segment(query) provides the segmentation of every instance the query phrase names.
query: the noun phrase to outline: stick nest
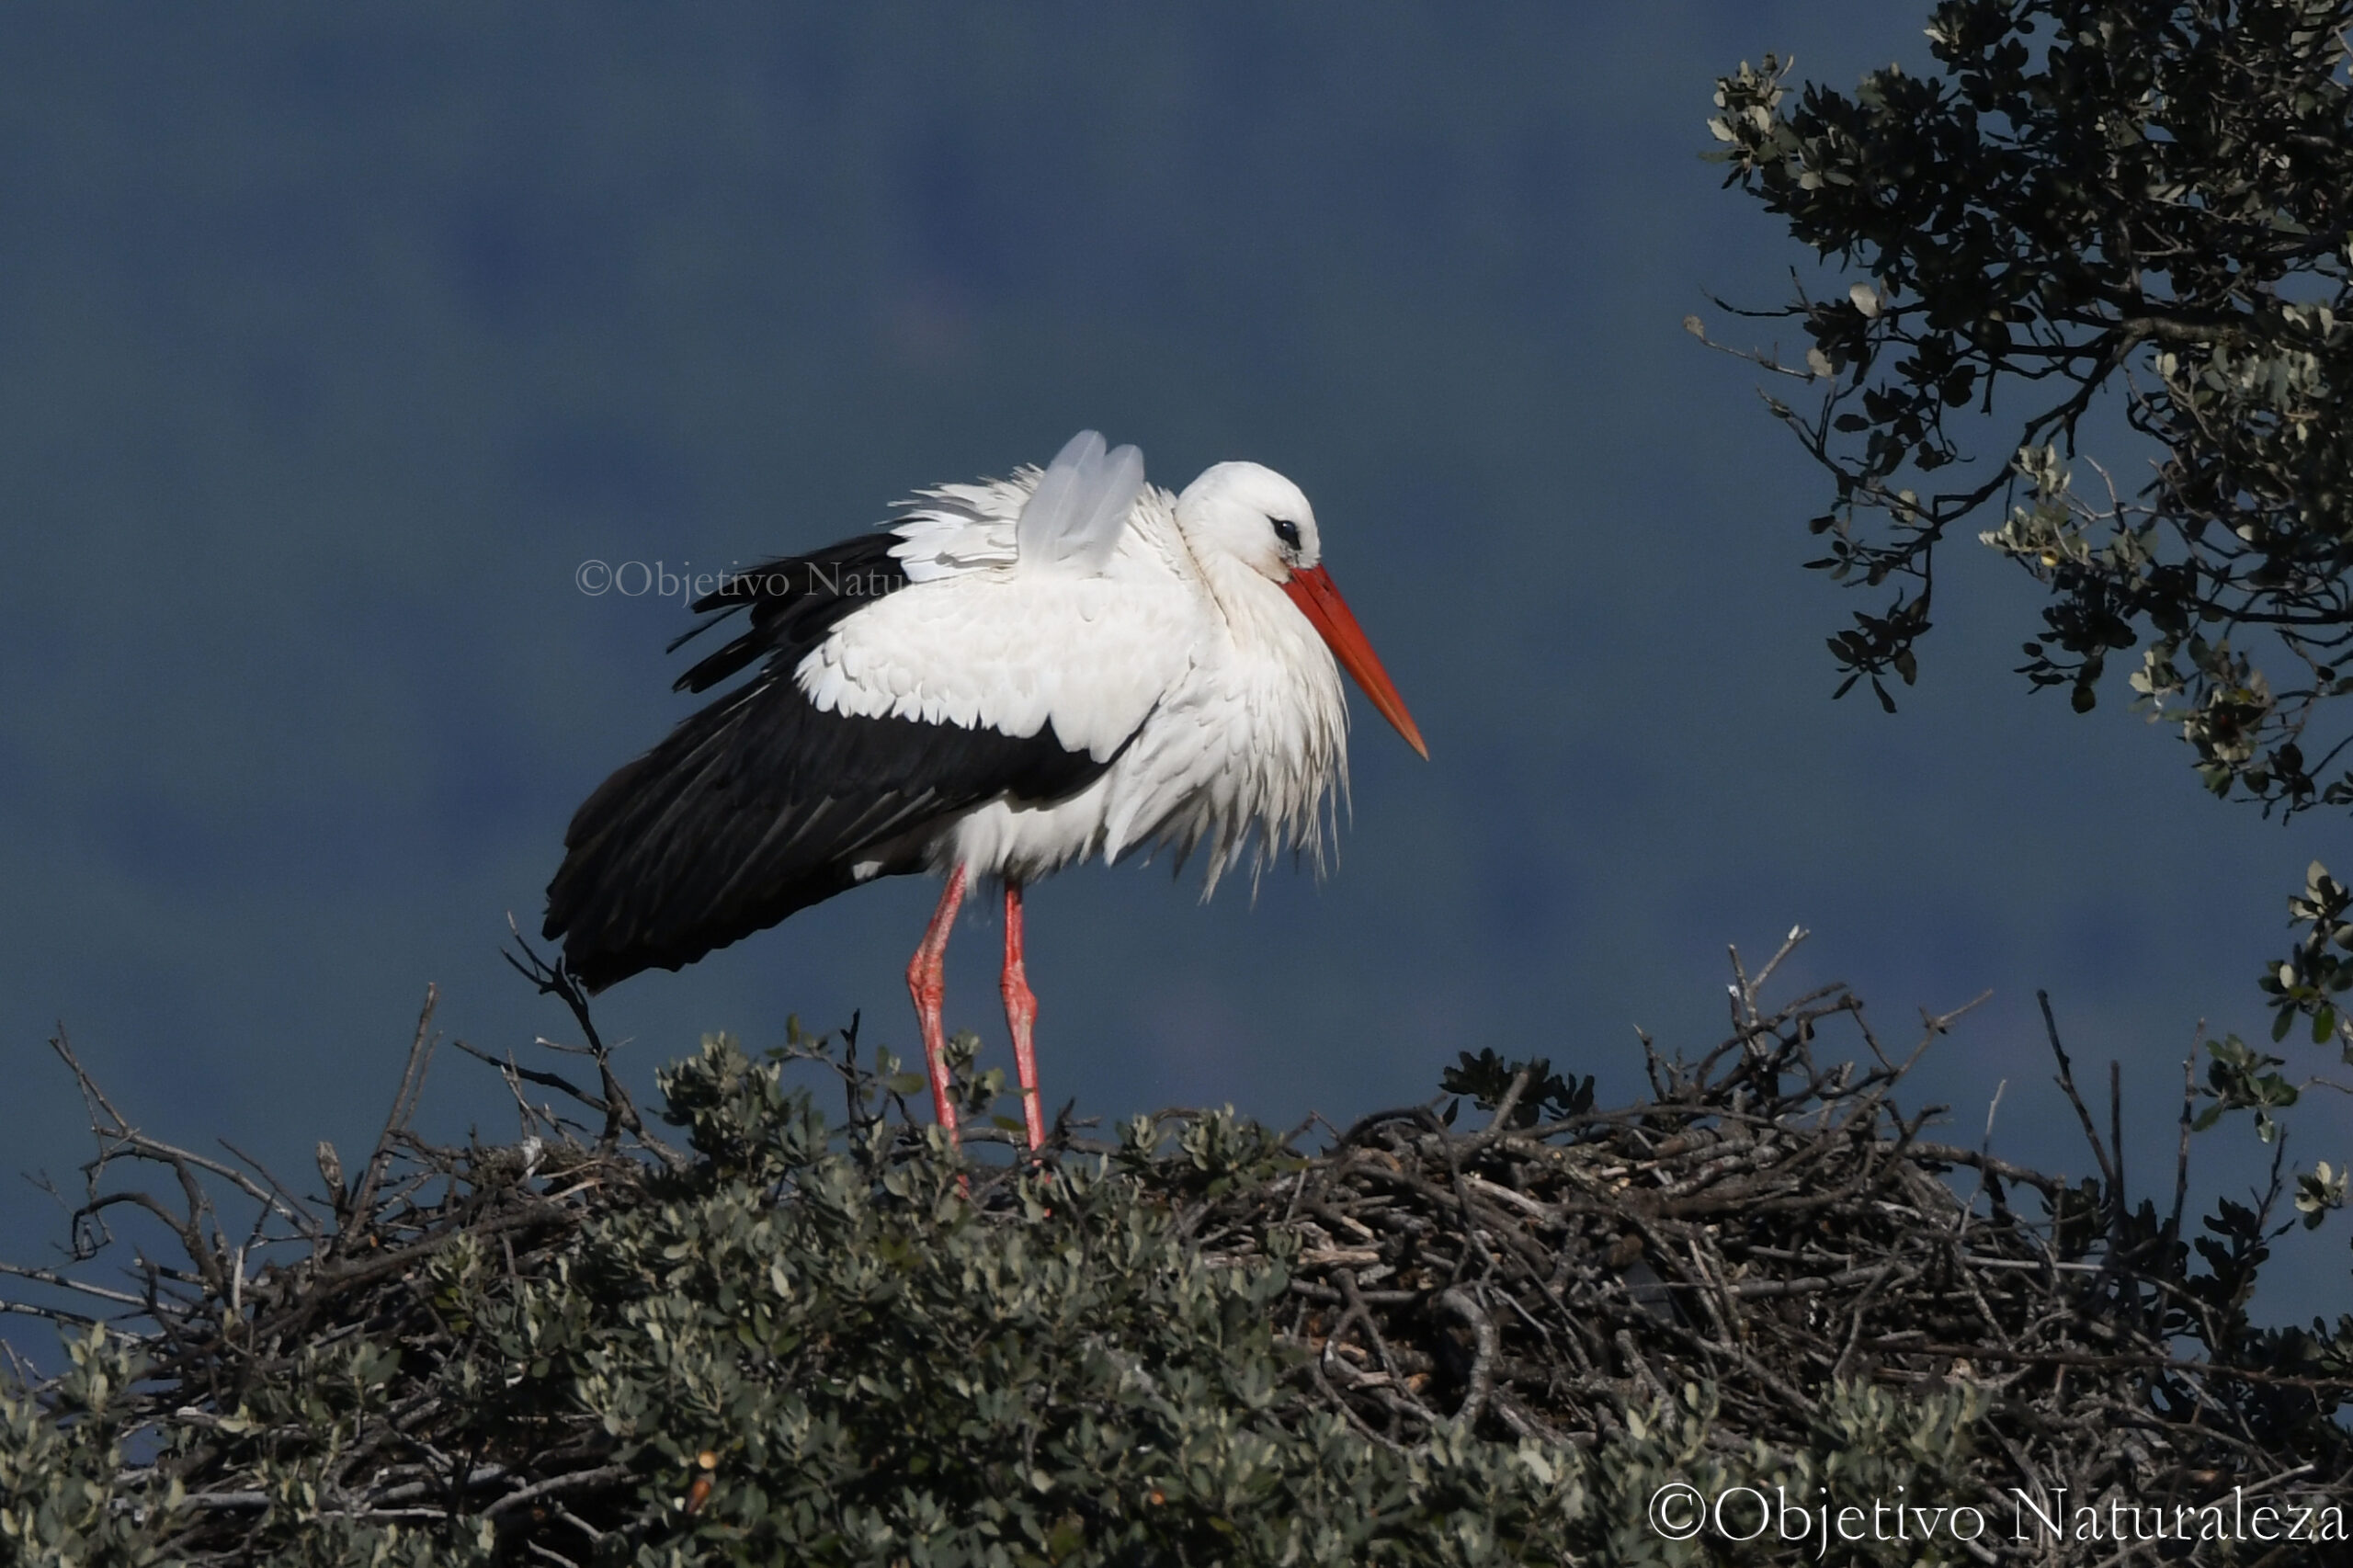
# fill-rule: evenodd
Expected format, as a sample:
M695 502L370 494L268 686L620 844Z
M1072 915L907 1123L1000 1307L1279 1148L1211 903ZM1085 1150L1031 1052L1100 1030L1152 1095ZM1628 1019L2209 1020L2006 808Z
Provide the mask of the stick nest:
M87 1099L99 1148L71 1210L76 1261L95 1256L127 1213L147 1229L125 1284L10 1265L22 1311L74 1330L72 1370L47 1381L17 1372L17 1453L96 1447L110 1474L84 1533L167 1516L165 1547L179 1562L253 1562L283 1548L289 1517L347 1530L412 1526L440 1552L463 1540L485 1561L616 1562L724 1499L727 1417L616 1415L579 1381L651 1309L594 1239L667 1224L687 1193L734 1192L732 1224L798 1223L826 1267L962 1256L968 1291L974 1244L1011 1256L1055 1226L1096 1246L1115 1190L1129 1233L1166 1241L1165 1276L1235 1281L1270 1345L1277 1392L1239 1397L1291 1433L1337 1421L1374 1462L1492 1451L1550 1479L1654 1440L1664 1422L1693 1435L1679 1462L1825 1452L1871 1387L1958 1412L1970 1456L1954 1485L2006 1527L2020 1494L2051 1510L2113 1501L2199 1507L2232 1494L2320 1506L2353 1503L2353 1449L2336 1417L2353 1384L2353 1318L2333 1335L2254 1327L2244 1308L2281 1221L2281 1182L2185 1232L2189 1108L2167 1209L2125 1192L2114 1088L2103 1139L2052 1028L2058 1083L2079 1116L2098 1173L2075 1184L1926 1136L1934 1108L1905 1114L1892 1096L1951 1017L1928 1017L1909 1054L1891 1056L1842 986L1767 1009L1736 960L1730 1038L1691 1062L1645 1048L1652 1094L1614 1111L1546 1064L1464 1056L1438 1100L1363 1118L1316 1149L1224 1113L1139 1117L1106 1143L1063 1119L1037 1161L987 1115L1000 1079L957 1063L977 1149L961 1160L905 1105L918 1080L845 1042L801 1039L775 1055L835 1079L849 1114L830 1126L762 1066L707 1047L706 1070L665 1078L684 1152L645 1129L570 978L526 955L517 967L572 1008L597 1085L496 1059L524 1118L517 1144L435 1145L412 1125L434 1044L429 997L391 1117L363 1167L318 1148L323 1198L300 1194L252 1160L182 1150L141 1133L58 1041ZM717 1351L793 1398L880 1374L842 1358L911 1358L881 1340L889 1314ZM641 1263L732 1334L728 1249L708 1231L647 1249ZM1100 1498L1026 1523L1046 1562L1074 1540L1157 1540ZM1111 1346L1119 1389L1156 1389L1140 1349ZM2048 1545L1987 1539L1975 1558L2042 1562ZM1151 1482L1138 1519L1176 1519L1175 1482ZM1107 1430L1125 1392L1071 1394ZM1039 1486L1038 1432L1024 1428L1024 1485ZM0 1501L22 1500L39 1478L20 1466ZM1321 1437L1306 1474L1330 1472L1336 1451ZM122 1177L138 1168L169 1175L160 1192Z

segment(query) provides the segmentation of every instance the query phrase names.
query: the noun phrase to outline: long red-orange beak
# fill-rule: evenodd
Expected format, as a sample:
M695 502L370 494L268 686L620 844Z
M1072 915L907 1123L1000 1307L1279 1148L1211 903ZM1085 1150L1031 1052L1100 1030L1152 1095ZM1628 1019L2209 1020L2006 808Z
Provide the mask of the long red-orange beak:
M1288 595L1319 632L1337 660L1384 718L1390 722L1416 753L1427 760L1427 748L1403 699L1326 571L1321 566L1294 570L1284 586Z

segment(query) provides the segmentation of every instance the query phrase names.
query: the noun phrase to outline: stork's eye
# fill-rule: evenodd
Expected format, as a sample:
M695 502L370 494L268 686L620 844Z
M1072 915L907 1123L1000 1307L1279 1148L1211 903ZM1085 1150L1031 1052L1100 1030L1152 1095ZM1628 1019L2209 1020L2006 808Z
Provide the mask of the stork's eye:
M1272 518L1271 525L1276 535L1286 548L1294 552L1302 548L1301 536L1296 523L1285 518Z

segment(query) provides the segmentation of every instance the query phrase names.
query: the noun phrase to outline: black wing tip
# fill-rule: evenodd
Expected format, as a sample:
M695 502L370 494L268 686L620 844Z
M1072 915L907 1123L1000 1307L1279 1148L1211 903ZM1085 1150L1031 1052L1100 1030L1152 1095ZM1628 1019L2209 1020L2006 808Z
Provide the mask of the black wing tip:
M688 932L685 940L676 942L642 942L602 949L577 932L564 946L563 965L587 995L596 995L619 983L653 970L678 972L711 953L778 923L786 915L778 915L754 925L739 922Z
M588 931L573 927L571 917L551 909L542 926L543 940L563 940L561 966L585 994L593 996L647 970L660 968L676 971L709 951L708 948L689 952L665 951L649 945L600 947Z
M613 955L584 954L577 958L567 951L564 960L565 968L586 994L594 996L654 965ZM665 966L674 970L681 966L673 964Z

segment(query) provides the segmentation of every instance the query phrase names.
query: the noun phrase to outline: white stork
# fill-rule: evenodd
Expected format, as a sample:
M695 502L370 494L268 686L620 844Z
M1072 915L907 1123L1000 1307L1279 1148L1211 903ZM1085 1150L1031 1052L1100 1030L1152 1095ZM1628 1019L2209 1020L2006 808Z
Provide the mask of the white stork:
M1330 805L1346 788L1346 709L1335 657L1418 754L1428 755L1406 708L1325 571L1313 511L1293 483L1255 462L1217 463L1177 495L1144 483L1141 453L1083 431L1043 470L922 491L886 529L735 574L692 608L710 616L676 646L742 609L749 623L676 683L699 694L760 661L760 673L682 722L659 745L607 778L572 819L543 929L591 992L653 967L675 970L810 905L883 875L933 871L946 886L908 971L939 1123L956 1136L941 1012L945 947L969 885L994 877L1005 890L1003 991L1031 1148L1046 1137L1032 1048L1036 1002L1024 975L1022 892L1027 883L1074 861L1161 848L1206 854L1208 894L1240 855L1260 867L1289 846L1320 863Z

